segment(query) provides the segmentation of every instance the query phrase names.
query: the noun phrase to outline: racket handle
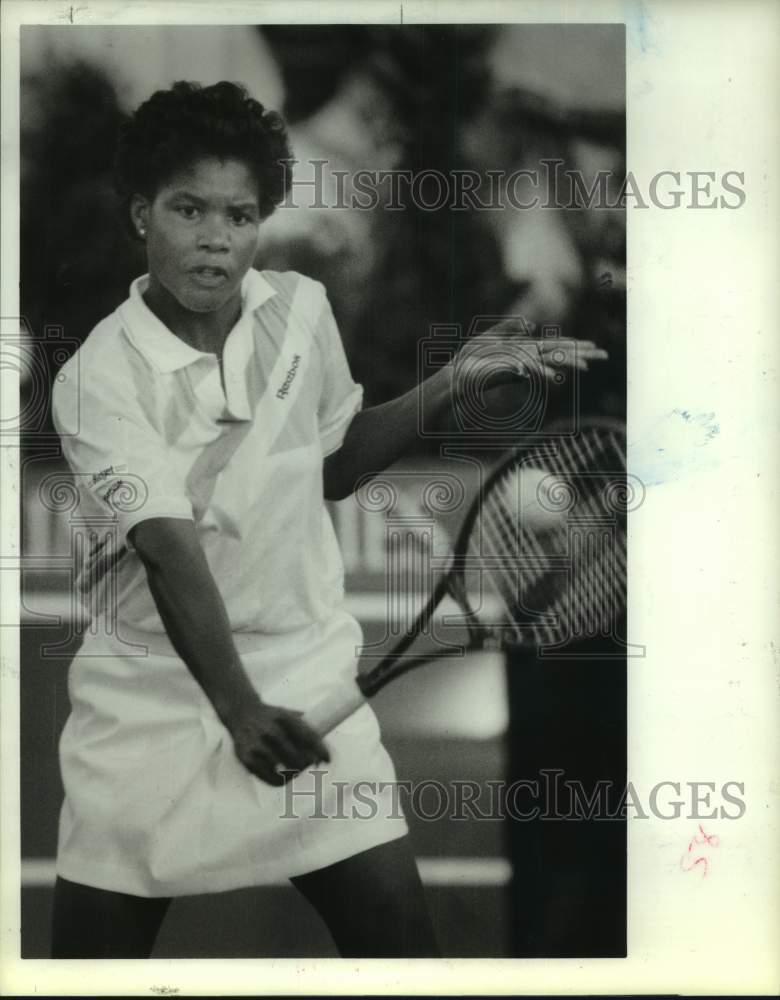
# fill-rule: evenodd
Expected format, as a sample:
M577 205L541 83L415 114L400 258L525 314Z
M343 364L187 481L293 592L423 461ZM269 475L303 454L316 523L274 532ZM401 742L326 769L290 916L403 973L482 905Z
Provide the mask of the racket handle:
M352 682L348 687L339 687L304 714L304 721L322 737L366 704L366 700L356 682Z

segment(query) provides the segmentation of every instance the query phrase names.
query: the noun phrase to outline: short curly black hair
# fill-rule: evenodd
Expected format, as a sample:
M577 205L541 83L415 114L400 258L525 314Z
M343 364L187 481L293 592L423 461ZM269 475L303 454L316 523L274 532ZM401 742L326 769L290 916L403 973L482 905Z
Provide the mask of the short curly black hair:
M137 108L120 128L115 159L115 183L123 219L133 235L137 235L130 223L129 207L132 196L138 193L152 200L162 184L179 170L204 157L232 158L246 162L256 177L261 218L267 218L283 200L292 184L292 155L284 122L278 113L266 109L239 84L224 81L205 87L195 82L178 81L169 90L159 90Z

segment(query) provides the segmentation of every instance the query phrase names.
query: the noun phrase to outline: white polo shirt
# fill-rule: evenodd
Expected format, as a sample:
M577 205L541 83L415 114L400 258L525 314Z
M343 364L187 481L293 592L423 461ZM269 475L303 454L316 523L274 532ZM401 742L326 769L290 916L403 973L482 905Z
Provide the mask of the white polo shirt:
M326 620L343 599L343 570L333 528L323 502L322 459L340 447L349 424L362 402L362 389L352 379L338 331L323 285L299 274L249 270L242 284L242 316L227 338L223 354L225 391L215 355L198 351L174 335L150 310L143 299L149 276L136 279L125 302L95 328L76 355L63 368L53 394L53 416L88 517L113 525L120 547L106 559L107 546L96 545L82 580L87 589L104 574L107 564L116 564L119 621L132 629L158 636L156 648L165 652L167 639L147 583L144 567L126 537L129 530L144 519L163 516L193 520L235 633L284 633Z

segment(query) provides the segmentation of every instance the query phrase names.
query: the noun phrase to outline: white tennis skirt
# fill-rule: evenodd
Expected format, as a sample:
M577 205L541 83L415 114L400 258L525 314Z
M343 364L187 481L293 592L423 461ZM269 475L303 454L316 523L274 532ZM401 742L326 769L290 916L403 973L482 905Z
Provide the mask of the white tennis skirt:
M333 731L327 739L332 761L300 774L284 788L271 787L250 774L236 758L231 739L199 685L163 637L145 636L147 651L129 646L127 629L122 641L106 636L88 636L70 667L69 688L72 710L60 740L60 760L66 796L60 816L57 874L73 882L148 897L207 893L275 882L321 868L406 834L407 826L399 806L393 764L381 742L378 722L367 705ZM355 649L361 642L360 628L351 616L339 611L331 621L288 634L237 636L242 661L256 689L267 702L306 712L339 682L348 683L355 670Z

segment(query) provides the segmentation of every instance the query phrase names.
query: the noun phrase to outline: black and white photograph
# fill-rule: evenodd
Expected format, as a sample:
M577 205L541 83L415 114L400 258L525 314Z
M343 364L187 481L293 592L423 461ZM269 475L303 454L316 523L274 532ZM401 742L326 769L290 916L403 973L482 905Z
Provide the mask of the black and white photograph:
M770 52L780 21L770 4L723 5L703 39L700 76L688 58L700 3L651 3L364 6L234 4L221 13L199 3L127 8L10 3L4 31L3 126L3 824L4 992L103 995L120 969L122 991L163 994L369 991L774 993L780 974L771 944L780 923L777 757L776 527L777 475L769 460L778 424L776 307L769 292L777 261L777 107L759 107L779 75ZM713 59L731 31L733 67ZM765 129L741 146L739 140L764 113Z

